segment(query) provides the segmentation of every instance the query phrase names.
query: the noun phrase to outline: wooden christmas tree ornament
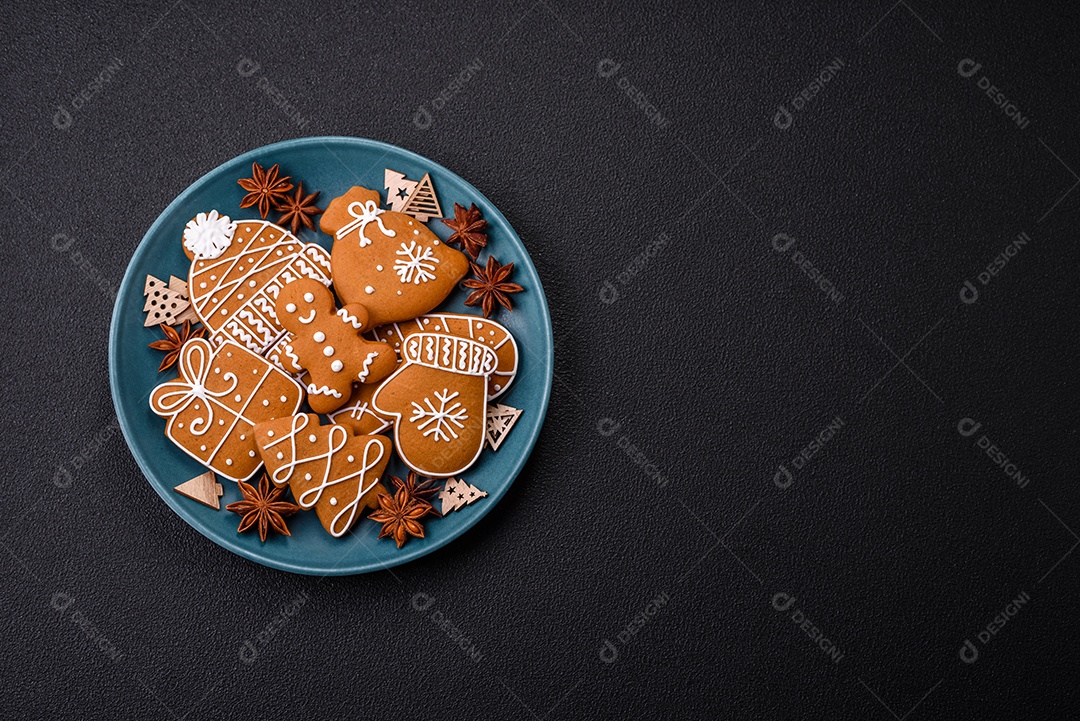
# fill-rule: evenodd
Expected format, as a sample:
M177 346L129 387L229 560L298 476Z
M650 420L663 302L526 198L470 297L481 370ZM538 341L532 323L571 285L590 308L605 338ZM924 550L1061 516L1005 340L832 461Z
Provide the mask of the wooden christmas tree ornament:
M147 275L144 287L144 295L146 299L143 310L148 314L143 326L148 327L162 324L175 325L182 324L184 319L191 316L180 317L191 307L186 294L186 283L183 292L159 279L151 275ZM199 321L197 317L191 318L194 322Z
M223 489L221 484L217 482L213 471L208 471L175 487L174 490L184 496L216 510L220 510L220 498L223 494Z
M425 174L409 195L402 206L400 212L410 215L426 224L431 217L442 217L442 211L437 199L429 173Z
M180 313L175 315L174 325L179 325L186 321L190 321L193 325L201 322L198 315L190 304L189 300L188 285L186 281L175 276L171 276L168 284L169 290L179 294L188 304L184 310Z
M418 185L417 181L408 180L404 174L385 168L384 179L384 186L387 192L387 205L390 210L401 212L409 198Z
M447 479L445 486L438 496L442 503L441 514L445 515L451 511L455 511L478 500L488 496L487 492L481 490L475 486L460 479L451 477Z
M488 442L493 451L497 451L522 413L524 411L502 404L489 404L487 410L487 419L486 434Z

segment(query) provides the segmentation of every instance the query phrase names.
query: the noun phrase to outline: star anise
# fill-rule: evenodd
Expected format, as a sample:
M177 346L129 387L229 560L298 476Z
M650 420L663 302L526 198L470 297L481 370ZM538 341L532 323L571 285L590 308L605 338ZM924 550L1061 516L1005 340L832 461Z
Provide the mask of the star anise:
M287 491L284 487L270 489L269 476L265 472L261 477L257 489L244 481L238 483L244 500L228 504L225 509L243 516L237 532L244 532L257 525L261 542L265 542L270 528L286 536L291 536L284 519L299 511L300 507L290 502L279 500Z
M378 538L391 537L397 544L400 549L410 536L424 538L424 529L418 520L427 514L431 508L429 503L411 496L405 488L399 487L395 495L382 494L378 497L380 508L370 514L368 518L384 524Z
M465 305L470 306L481 305L484 317L489 317L494 308L496 301L508 310L513 310L509 294L520 292L524 289L521 285L506 281L514 269L514 264L500 265L493 256L488 256L486 268L482 268L475 263L469 262L475 279L463 280L463 287L474 290L465 301Z
M437 479L430 478L418 483L418 476L414 471L410 471L405 481L391 475L390 479L396 488L405 492L408 499L412 500L419 504L426 506L428 513L436 516L441 515L428 500L441 490Z
M314 224L311 216L320 214L324 211L315 205L315 201L320 192L318 191L304 197L302 180L298 185L295 193L292 197L288 197L277 206L278 210L284 211L278 221L279 225L291 224L291 231L295 236L301 224L314 231Z
M275 164L269 170L265 170L257 163L252 163L252 177L238 180L238 184L248 192L241 201L239 208L257 206L261 216L264 220L272 208L277 206L285 199L287 192L293 188L292 184L288 182L292 176L279 177L279 165Z
M452 244L460 242L461 248L475 260L481 251L487 245L487 237L484 232L488 226L488 222L481 217L480 211L474 203L467 211L462 205L454 202L454 218L443 218L442 222L455 231L445 242Z
M150 343L149 347L155 350L165 351L166 355L157 370L161 372L175 365L179 358L182 347L188 341L194 338L204 338L207 330L201 326L193 331L191 321L185 320L179 332L165 323L160 325L167 338Z

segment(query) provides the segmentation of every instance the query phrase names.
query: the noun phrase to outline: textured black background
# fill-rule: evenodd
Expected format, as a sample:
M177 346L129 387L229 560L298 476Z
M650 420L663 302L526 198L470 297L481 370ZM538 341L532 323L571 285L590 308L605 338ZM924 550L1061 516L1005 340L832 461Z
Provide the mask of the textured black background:
M973 2L954 10L926 2L712 6L535 1L484 8L416 3L261 6L183 1L161 5L3 10L4 105L0 157L3 190L4 466L0 545L3 716L113 718L307 717L454 718L800 717L915 718L1064 717L1077 711L1077 417L1077 106L1076 8L1031 9ZM115 288L137 243L158 212L200 175L241 152L281 139L326 133L376 138L414 150L462 174L497 204L521 234L544 281L556 334L556 381L547 423L526 470L496 510L452 546L395 571L339 580L290 576L232 556L184 525L144 482L117 429L107 381L106 342ZM837 417L843 426L782 489L773 477ZM977 276L1022 231L1031 241L984 286ZM1030 481L1022 488L975 444L984 433ZM1031 599L986 645L976 635L1022 593ZM1019 128L977 85L985 75L1029 121ZM837 58L844 65L800 111L791 100ZM843 297L832 301L790 258L799 250ZM843 654L837 663L790 616L798 610ZM656 124L625 90L637 87L666 121ZM302 127L265 92L269 84L296 109ZM983 424L971 438L956 430L963 417ZM974 304L960 302L965 279L980 290ZM773 124L781 104L794 114L787 130ZM966 638L980 651L974 664L959 658ZM970 79L957 71L967 57L982 65ZM413 122L421 104L431 111L430 128ZM796 239L784 253L773 249L778 233ZM236 69L245 57L260 67L247 78Z

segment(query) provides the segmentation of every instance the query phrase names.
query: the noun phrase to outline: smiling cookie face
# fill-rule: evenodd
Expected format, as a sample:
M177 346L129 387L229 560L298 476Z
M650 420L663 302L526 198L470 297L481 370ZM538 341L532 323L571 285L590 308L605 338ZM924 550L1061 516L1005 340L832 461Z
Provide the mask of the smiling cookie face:
M389 375L396 366L395 352L388 344L368 341L360 335L369 329L369 313L363 305L353 303L336 310L332 292L316 280L299 279L285 286L278 295L275 308L280 322L294 337L283 350L292 371L306 370L311 378L307 386L309 404L316 413L329 413L339 408L348 400L353 382L373 383Z

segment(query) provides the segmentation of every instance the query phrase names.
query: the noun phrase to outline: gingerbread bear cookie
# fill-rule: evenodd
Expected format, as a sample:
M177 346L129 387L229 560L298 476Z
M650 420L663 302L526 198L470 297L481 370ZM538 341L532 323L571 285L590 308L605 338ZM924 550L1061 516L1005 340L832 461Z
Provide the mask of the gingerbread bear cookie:
M275 486L289 485L298 504L306 510L314 507L322 525L333 537L341 537L354 525L363 509L378 507L378 495L387 493L380 481L391 455L391 443L386 437L371 435L354 435L345 427L338 425L320 426L318 416L314 414L299 414L261 424L255 429L259 450Z
M178 362L179 378L157 385L150 397L150 407L158 415L168 419L165 431L167 437L192 457L224 477L234 481L246 480L263 464L257 450L253 429L256 424L282 416L290 416L298 411L303 399L303 390L294 380L264 359L232 341L226 341L217 349L206 339L194 338L183 345Z
M302 242L286 230L272 223L256 220L233 221L212 211L209 215L201 213L189 223L184 233L184 248L193 256L188 284L189 298L194 309L215 340L231 339L260 354L275 344L285 332L275 313L275 300L283 286L299 278L312 278L327 286L331 283L331 260L329 254L317 244Z
M485 318L467 314L433 313L412 320L379 326L371 333L375 340L386 342L400 352L401 343L408 336L423 332L442 333L475 340L485 344L495 351L498 359L497 367L488 377L488 396L490 401L505 393L516 376L518 364L518 350L516 342L508 330L500 324Z
M373 383L384 378L394 370L398 360L389 344L369 341L360 334L370 328L367 309L361 304L349 304L336 311L333 293L317 280L303 278L290 283L281 290L276 300L276 313L284 327L294 336L284 351L288 359L286 368L290 370L306 370L310 377L307 387L309 404L316 413L330 413L345 404L351 394L353 382Z
M406 337L401 348L403 363L373 394L372 404L377 412L394 417L396 445L399 455L407 465L421 475L440 477L455 475L471 467L479 456L484 444L488 395L488 378L498 365L498 356L492 348L476 340L437 333L421 332Z
M428 312L442 302L469 270L468 259L464 254L442 243L436 235L418 219L399 212L379 208L380 196L378 192L357 186L332 201L322 215L320 226L323 231L333 236L332 265L336 279L334 287L343 303L361 303L368 308L372 325L377 325L411 319Z

